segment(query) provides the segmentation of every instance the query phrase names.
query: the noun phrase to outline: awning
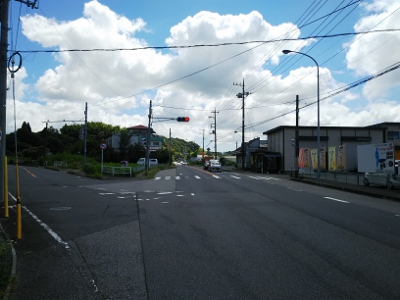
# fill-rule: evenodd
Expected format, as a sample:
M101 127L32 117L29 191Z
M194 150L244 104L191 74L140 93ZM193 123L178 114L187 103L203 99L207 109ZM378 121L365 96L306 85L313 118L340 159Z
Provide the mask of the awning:
M281 153L262 153L263 156L269 158L278 158L282 157Z

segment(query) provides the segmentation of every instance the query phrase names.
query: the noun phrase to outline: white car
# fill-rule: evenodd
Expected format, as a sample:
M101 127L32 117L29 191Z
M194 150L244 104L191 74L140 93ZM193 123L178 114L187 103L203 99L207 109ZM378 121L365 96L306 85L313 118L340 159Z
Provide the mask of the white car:
M209 160L209 163L207 169L208 167L208 171L212 172L213 171L221 172L222 171L222 167L220 161L218 160Z
M158 159L150 159L149 162L149 166L157 166L158 164ZM137 164L141 165L145 165L146 161L146 159L144 158L140 158L137 163Z
M395 187L400 187L400 178L394 174L384 173L371 173L367 172L364 176L363 182L364 186L369 186L370 184L374 185L378 185L385 186L389 189L393 189Z

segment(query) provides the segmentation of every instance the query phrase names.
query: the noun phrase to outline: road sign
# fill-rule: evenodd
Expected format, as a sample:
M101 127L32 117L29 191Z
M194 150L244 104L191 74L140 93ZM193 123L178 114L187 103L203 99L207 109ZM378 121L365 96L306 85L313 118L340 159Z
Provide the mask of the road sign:
M103 150L105 150L107 147L107 143L104 142L100 144L100 148Z

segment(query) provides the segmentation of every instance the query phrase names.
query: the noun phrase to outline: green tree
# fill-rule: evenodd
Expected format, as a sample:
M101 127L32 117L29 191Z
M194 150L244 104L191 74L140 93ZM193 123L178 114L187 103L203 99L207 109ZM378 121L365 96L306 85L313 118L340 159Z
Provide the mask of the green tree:
M120 131L120 135L119 150L121 160L125 160L127 159L128 151L128 147L130 146L131 140L133 133L125 128Z

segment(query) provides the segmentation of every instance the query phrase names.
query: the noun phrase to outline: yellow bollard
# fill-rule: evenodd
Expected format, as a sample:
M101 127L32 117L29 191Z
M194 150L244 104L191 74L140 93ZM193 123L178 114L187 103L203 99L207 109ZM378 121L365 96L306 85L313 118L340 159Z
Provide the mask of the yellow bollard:
M19 182L18 163L18 157L16 157L16 189L17 207L17 239L21 239L22 237L22 221L21 204L19 186Z
M7 157L4 157L4 217L8 218L9 216L8 197L8 172Z

